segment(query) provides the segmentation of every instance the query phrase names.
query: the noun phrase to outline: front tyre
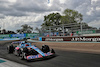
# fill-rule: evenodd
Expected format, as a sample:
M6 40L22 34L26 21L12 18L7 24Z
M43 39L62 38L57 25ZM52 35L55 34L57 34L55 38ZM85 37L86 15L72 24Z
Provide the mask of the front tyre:
M51 49L51 53L54 53L55 55L55 53L54 49Z
M49 52L50 50L49 46L47 45L43 45L42 47L42 51L45 53Z
M26 56L24 52L22 52L21 56L20 54L20 59L23 60L27 59L26 58Z

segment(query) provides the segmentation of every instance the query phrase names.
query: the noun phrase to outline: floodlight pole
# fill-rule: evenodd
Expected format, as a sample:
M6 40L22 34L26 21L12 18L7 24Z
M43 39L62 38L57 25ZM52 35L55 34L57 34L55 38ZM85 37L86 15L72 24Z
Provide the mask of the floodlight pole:
M82 21L81 24L81 36L83 36L82 24Z
M63 31L63 37L64 35L64 25L62 25Z
M0 28L0 34L1 32L1 26Z
M49 26L49 34L51 37L51 26Z
M4 30L4 28L5 23L3 22L2 21L3 29L1 29ZM3 31L3 35L4 33L4 31Z

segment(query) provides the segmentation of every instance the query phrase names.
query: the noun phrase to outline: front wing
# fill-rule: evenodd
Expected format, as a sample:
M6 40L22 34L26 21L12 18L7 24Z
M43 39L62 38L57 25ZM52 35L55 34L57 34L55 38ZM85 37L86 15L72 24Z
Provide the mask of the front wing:
M42 54L34 55L30 55L26 57L28 59L26 60L38 59L47 57L55 55L53 54L55 53L47 52L49 53L45 53L44 52L45 56L40 55Z

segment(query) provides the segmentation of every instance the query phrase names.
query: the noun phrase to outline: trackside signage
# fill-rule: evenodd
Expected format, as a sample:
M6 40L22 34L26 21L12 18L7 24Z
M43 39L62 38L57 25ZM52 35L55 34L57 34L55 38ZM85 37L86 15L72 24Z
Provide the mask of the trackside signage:
M24 38L26 37L31 38L38 37L39 35L39 33L32 33L28 34L0 34L0 39L11 38Z
M11 36L7 34L5 35L0 35L0 38L9 38Z
M63 41L63 38L46 38L45 41Z
M51 36L56 35L60 34L57 32L52 33L52 31L50 34ZM50 33L45 33L42 35L46 36Z
M100 42L100 36L74 36L76 37L72 36L74 37L42 37L42 41L81 41L94 42Z
M100 38L88 38L82 37L84 38L79 37L81 38L72 38L71 41L96 41L94 42L100 41Z
M27 35L25 34L12 34L11 37L25 37Z
M94 30L86 30L88 31L83 31L82 32L80 31L75 32L78 34L92 34L97 32Z
M26 38L27 37L39 36L39 34L37 33L33 33L35 34L26 34Z

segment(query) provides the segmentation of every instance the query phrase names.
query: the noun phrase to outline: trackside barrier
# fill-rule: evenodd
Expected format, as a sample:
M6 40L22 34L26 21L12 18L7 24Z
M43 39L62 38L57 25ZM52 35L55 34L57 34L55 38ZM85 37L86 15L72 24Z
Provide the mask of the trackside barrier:
M10 40L15 39L19 39L30 38L34 38L39 37L39 33L30 33L28 34L0 34L0 40L9 39Z
M88 42L100 42L100 36L75 36L71 37L43 37L41 38L40 36L39 40L42 41L75 41L79 42L77 41Z
M42 41L42 37L39 37L39 41Z
M0 41L7 40L20 40L20 38L11 38L7 39L0 39Z

